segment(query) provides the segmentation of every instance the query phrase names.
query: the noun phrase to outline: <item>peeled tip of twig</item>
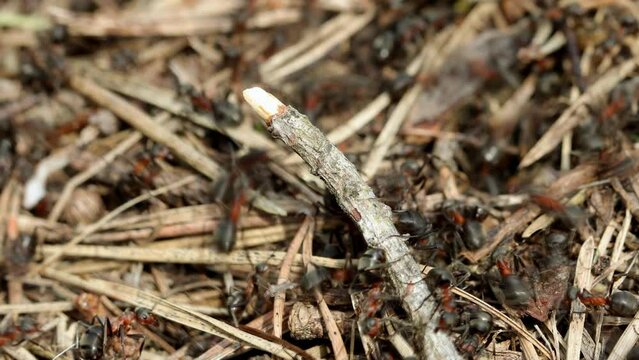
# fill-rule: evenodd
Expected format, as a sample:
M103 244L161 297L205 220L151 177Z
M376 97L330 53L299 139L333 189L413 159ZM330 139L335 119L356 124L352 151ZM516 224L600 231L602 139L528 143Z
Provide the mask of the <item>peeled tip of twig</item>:
M260 117L266 121L267 125L270 125L272 117L282 113L286 110L286 106L273 95L258 87L253 87L243 91L243 97L252 108L257 112Z

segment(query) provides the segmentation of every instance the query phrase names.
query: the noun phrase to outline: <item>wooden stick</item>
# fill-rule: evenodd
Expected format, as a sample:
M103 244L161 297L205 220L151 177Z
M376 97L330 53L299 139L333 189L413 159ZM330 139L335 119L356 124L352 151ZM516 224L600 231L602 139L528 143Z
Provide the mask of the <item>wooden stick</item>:
M403 306L411 317L421 341L422 357L430 359L460 359L453 343L449 337L441 332L436 332L439 316L435 314L436 302L422 278L420 269L394 225L389 207L377 200L372 190L362 179L354 165L309 122L308 118L291 107L287 107L272 95L259 88L244 90L244 98L263 119L273 136L282 140L310 165L312 173L319 175L336 198L339 205L359 227L368 246L384 250L388 264L387 271L391 285L397 294L406 294L403 298ZM409 283L412 289L408 289Z

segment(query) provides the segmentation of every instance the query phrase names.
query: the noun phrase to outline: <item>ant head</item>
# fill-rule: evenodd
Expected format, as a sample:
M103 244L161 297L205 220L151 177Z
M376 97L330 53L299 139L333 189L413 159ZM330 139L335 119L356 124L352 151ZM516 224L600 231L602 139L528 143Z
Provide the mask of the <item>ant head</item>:
M359 260L357 270L363 272L368 271L372 271L381 268L385 260L385 256L383 250L374 248L368 248Z
M330 273L323 267L318 266L313 269L309 269L304 275L300 281L300 286L305 290L310 290L317 286L321 285L324 281L330 278Z
M492 315L484 311L480 310L472 310L469 315L469 329L477 333L486 334L492 329L492 325L493 321Z
M438 288L451 286L455 281L454 276L447 270L440 267L431 269L426 276L426 282L429 288L433 291Z
M139 323L147 325L148 324L155 324L158 322L157 321L156 317L152 314L150 309L141 307L138 307L134 310L136 318Z
M263 274L268 271L269 267L269 265L265 262L261 262L255 265L255 269L256 273L261 274Z

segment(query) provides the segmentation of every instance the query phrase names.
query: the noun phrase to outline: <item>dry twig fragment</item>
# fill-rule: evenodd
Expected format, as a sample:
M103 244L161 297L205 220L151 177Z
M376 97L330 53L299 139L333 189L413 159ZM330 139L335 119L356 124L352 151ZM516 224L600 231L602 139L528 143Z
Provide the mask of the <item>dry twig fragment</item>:
M311 172L322 178L340 206L358 226L369 247L381 249L385 252L388 265L386 269L391 286L403 301L403 306L411 317L413 324L421 342L420 346L423 358L434 359L458 359L459 356L452 341L446 334L436 331L439 316L435 315L436 304L421 276L420 268L412 257L408 248L392 222L390 209L376 198L372 190L363 180L355 167L306 117L290 106L283 109L279 100L275 100L260 88L252 88L244 91L244 97L258 112L267 123L269 130L273 136L282 140L298 154L311 168Z

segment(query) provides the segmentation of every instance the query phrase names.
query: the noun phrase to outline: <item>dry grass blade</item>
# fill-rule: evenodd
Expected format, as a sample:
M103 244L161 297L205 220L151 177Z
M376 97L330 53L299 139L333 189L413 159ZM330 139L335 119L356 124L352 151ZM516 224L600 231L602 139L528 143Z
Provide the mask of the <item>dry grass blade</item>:
M304 53L293 60L278 68L267 71L262 73L263 80L268 83L275 83L313 63L319 60L335 47L352 36L359 31L373 19L374 13L374 9L370 9L363 14L354 16L352 15L342 15L351 17L339 30L339 31L321 42L312 44L315 45Z
M571 320L567 336L567 343L566 360L576 360L580 358L580 354L582 343L582 334L584 330L585 316L585 306L578 300L573 300L571 311ZM586 239L582 245L577 262L575 273L575 286L581 289L589 289L592 278L591 270L593 264L595 245L593 237Z
M336 360L344 360L348 359L347 352L341 334L333 316L322 294L318 288L313 289L313 294L316 300L326 328L333 350L333 355Z
M631 223L632 217L630 212L627 208L625 214L621 229L616 237L615 241L611 255L610 260L613 263L617 262L620 258L627 238ZM608 277L608 281L612 281L613 275L612 272Z
M73 304L68 301L59 301L57 302L44 302L28 304L14 304L0 305L0 314L24 314L29 313L60 312L64 312L73 310Z
M198 8L194 8L190 11L182 12L174 12L170 11L153 14L141 13L128 15L122 13L104 16L82 16L58 7L50 7L49 12L56 21L69 27L69 32L74 35L94 37L115 36L137 37L158 36L181 36L227 32L233 30L233 20L228 16L219 16L224 12L231 12L234 7L221 7L220 10L200 13ZM248 28L264 28L297 22L301 18L300 10L291 8L284 8L267 11L261 11L250 18L247 22Z
M639 311L628 325L624 331L621 336L617 341L608 358L610 360L619 360L626 359L628 354L633 347L636 346L637 342L639 339Z
M45 258L57 253L72 257L81 257L107 259L124 261L191 264L206 264L249 265L253 262L265 262L271 265L280 265L285 256L285 252L272 251L238 250L225 255L216 250L204 248L153 248L163 243L155 243L145 248L114 246L77 245L73 246L61 245L44 245L41 250ZM335 259L313 256L310 262L316 265L334 269L343 268L346 263L344 259ZM298 266L302 265L302 256L298 254L294 256L292 264Z
M128 286L98 279L85 279L48 268L42 271L42 275L60 282L80 288L84 290L103 295L137 306L150 309L154 314L189 327L227 339L238 341L286 359L293 359L296 353L287 349L280 345L265 340L261 338L244 332L228 324L223 322L177 305L151 294Z

